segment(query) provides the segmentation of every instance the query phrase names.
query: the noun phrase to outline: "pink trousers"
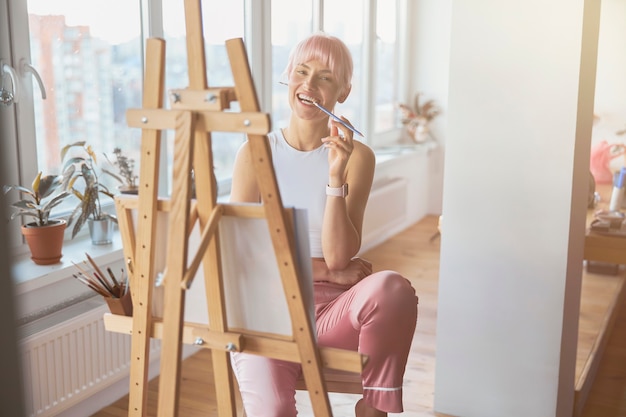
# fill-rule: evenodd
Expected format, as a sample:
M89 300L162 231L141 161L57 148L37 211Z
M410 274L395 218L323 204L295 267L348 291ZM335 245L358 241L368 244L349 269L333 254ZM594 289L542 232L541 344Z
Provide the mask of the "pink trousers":
M316 282L314 286L317 337L320 346L334 347L358 351L370 357L362 373L364 401L371 406L381 411L398 413L403 411L402 398L402 385L405 368L416 324L418 299L409 281L394 271L381 271L371 275L349 288L329 283ZM300 364L244 353L233 353L231 360L241 393L247 417L291 417L297 415L295 396L295 383L301 372Z

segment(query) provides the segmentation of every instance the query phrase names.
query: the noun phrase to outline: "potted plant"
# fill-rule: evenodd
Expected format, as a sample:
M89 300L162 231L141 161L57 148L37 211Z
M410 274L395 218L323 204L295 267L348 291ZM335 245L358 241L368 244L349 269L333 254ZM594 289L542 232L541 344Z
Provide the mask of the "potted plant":
M21 230L31 252L31 258L36 264L45 265L57 263L61 260L64 234L67 222L63 219L55 219L50 217L52 209L57 206L70 194L66 191L61 191L62 177L58 175L49 175L43 176L40 171L29 188L18 185L7 185L3 186L4 195L13 190L18 191L22 199L9 205L15 210L9 219L20 217L35 219L33 221L23 224Z
M419 144L429 139L429 124L436 116L440 114L440 110L433 100L428 100L423 103L420 103L420 97L423 93L416 93L413 107L405 104L399 104L398 106L402 114L402 122L406 127L407 131L412 139Z
M73 226L71 237L74 238L86 222L89 226L90 234L93 244L109 244L112 240L113 225L117 222L116 216L103 210L100 196L104 195L112 199L114 195L105 184L101 183L97 165L97 155L93 148L84 141L80 141L63 147L61 151L61 159L65 161L63 170L64 182L64 188L80 200L68 219L68 227ZM72 150L78 149L78 153L74 152L67 154ZM103 169L101 173L109 173Z
M108 170L102 170L117 180L121 184L118 188L122 194L138 194L138 187L137 183L138 177L134 172L135 160L127 157L120 148L116 147L113 151L116 158L113 162L108 161L118 168L118 175Z

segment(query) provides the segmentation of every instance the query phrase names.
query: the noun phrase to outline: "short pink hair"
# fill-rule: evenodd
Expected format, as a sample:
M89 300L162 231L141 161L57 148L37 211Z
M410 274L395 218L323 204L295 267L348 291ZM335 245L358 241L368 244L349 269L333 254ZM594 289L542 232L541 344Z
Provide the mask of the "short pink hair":
M288 78L295 66L309 61L316 60L327 66L337 78L343 89L350 87L353 70L353 62L351 54L348 48L344 42L338 38L322 32L319 32L306 38L298 43L291 52L285 72Z

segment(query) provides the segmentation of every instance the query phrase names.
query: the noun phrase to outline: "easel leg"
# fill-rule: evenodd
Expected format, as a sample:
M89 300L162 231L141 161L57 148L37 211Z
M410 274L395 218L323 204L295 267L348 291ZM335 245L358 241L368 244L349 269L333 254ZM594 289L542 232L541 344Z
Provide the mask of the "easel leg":
M201 227L205 226L216 203L217 187L214 180L212 151L210 133L197 131L195 135L194 170L197 190L201 190L197 195L199 220ZM197 0L185 0L185 6L189 84L190 88L200 90L207 88L205 52L203 38L201 1ZM218 235L217 234L210 244L203 262L204 274L210 321L209 328L214 331L227 331L225 307L223 296L223 286L220 280L221 274L219 262L219 249L216 243ZM218 415L226 417L236 417L235 394L235 387L231 370L228 352L213 350L212 355L215 380L220 382L215 384L218 408Z
M161 132L154 130L142 130L140 179L138 233L137 244L134 250L134 261L131 288L134 310L131 351L129 398L129 417L147 417L149 359L152 322L152 298L155 272L153 263L155 250L158 181ZM146 46L146 67L143 106L147 108L160 108L163 104L165 64L165 41L158 39L148 39Z
M293 333L298 346L302 368L315 415L321 417L333 415L322 373L322 364L315 339L315 329L308 319L296 270L294 247L292 228L292 223L288 220L281 200L275 175L271 161L271 153L266 137L255 135L248 135L248 139L253 156L253 161L264 206L285 293L293 325ZM241 110L259 112L259 106L242 39L234 39L226 42L227 49Z
M169 229L167 263L168 267L164 280L165 294L162 353L158 407L158 417L176 417L178 413L178 403L180 387L180 376L182 345L182 334L184 318L184 304L185 294L181 284L187 268L188 240L187 227L190 215L191 181L191 163L193 155L193 136L195 129L195 117L192 112L180 112L177 117L174 154L172 205L169 221Z

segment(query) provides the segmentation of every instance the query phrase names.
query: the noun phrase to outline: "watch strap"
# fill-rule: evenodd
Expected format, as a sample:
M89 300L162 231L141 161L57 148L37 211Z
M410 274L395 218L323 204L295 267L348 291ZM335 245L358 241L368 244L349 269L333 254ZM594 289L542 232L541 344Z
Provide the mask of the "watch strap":
M348 194L348 185L349 184L345 183L340 187L330 187L328 184L326 187L326 195L328 196L332 196L345 198Z

